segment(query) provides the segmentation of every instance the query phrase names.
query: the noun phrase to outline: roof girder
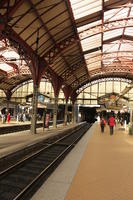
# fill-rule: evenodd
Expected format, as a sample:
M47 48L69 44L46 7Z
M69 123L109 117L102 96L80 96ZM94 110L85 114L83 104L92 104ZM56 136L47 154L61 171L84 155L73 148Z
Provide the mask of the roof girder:
M133 21L133 17L127 17L127 18L116 20L111 21L107 22L104 22L104 24L102 28L102 24L98 25L88 29L86 29L87 33L85 33L83 32L85 31L79 32L81 39L82 40L83 40L90 37L94 36L100 33L105 32L103 33L110 31L123 28L128 27L132 27ZM85 38L84 35L84 33L85 34ZM87 35L88 33L88 37Z
M34 62L37 56L36 55L36 54L30 46L16 33L10 26L6 25L6 30L5 28L4 30L5 27L3 27L1 28L5 31L1 34L5 34L3 35L8 38L8 39L14 43L15 41L15 43L17 42L26 53L26 56L29 56L29 60L30 59ZM43 59L44 65L46 66L47 64L47 70L49 67L46 61ZM36 66L33 65L34 69L34 73L36 74L36 70L37 70ZM42 63L42 59L38 56L39 59L41 59L41 63ZM52 70L51 68L50 72L50 74ZM33 70L32 71L33 73Z
M45 55L41 57L44 57L46 61L50 64L52 64L56 56L60 55L61 52L66 49L72 45L77 42L79 42L77 37L73 36L71 36L69 37L64 40L63 40L50 49L46 54L43 54Z
M24 0L15 0L14 5L12 6L10 6L10 1L6 1L8 0L6 0L5 3L7 2L8 3L9 2L9 5L8 6L10 7L7 7L8 11L9 12L5 14L4 17L8 19L6 20L10 20L10 19L17 9L23 4Z

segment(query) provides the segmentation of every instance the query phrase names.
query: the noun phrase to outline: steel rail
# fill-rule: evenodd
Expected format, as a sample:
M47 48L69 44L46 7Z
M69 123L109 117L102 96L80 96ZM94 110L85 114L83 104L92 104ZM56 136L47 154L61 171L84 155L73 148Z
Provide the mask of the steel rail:
M46 178L49 173L53 170L70 150L74 147L77 142L89 128L89 125L85 124L87 125L83 125L77 130L73 131L68 135L62 137L51 144L48 144L48 146L45 146L43 150L41 150L19 162L6 170L0 173L0 199L3 198L4 193L5 195L4 199L9 199L9 195L10 196L10 200L15 200L22 199L26 199L27 197L28 191L30 195L31 188L32 188L36 187L36 185L42 177ZM4 186L7 182L8 187L8 191L6 193ZM25 173L25 177L21 177L23 172ZM18 180L18 185L17 183Z

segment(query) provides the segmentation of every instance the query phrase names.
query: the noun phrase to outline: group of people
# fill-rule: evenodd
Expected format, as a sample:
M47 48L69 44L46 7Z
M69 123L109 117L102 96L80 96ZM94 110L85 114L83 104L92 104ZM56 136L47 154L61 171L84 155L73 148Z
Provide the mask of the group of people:
M113 135L114 131L114 126L116 125L114 116L112 115L111 115L108 120L108 122L107 123L104 117L102 115L100 119L101 132L104 133L104 127L107 125L105 124L108 123L110 130L110 135Z

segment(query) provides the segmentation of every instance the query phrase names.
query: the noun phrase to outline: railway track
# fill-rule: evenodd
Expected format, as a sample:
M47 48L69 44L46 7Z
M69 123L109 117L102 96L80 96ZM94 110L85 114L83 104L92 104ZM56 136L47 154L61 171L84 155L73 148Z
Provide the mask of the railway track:
M8 125L1 127L0 128L0 135L14 133L14 132L18 132L26 130L30 130L31 126L30 121L29 124L25 124L25 123L23 124L19 124L15 125L16 124L10 125L8 127ZM36 128L39 128L43 127L43 123L41 122L39 122L36 124ZM63 124L63 120L57 120L57 124ZM49 124L49 126L53 125L53 121L50 121Z
M78 131L80 127L84 126L84 124L85 122L82 123L74 127L72 127L68 129L61 131L59 131L61 132L47 138L43 139L39 142L37 142L21 149L15 152L9 154L0 158L0 172L8 168L17 162L18 162L23 159L32 154L40 150L48 143L52 143L62 137L66 135L71 133L73 131Z
M86 123L86 124L82 125L78 130L74 130L69 134L66 135L61 138L56 139L56 141L47 141L40 150L33 154L28 156L22 160L5 170L0 173L0 199L3 200L14 200L23 199L25 200L30 198L39 187L48 177L51 173L58 165L63 159L66 155L75 145L86 132L89 129L90 125Z

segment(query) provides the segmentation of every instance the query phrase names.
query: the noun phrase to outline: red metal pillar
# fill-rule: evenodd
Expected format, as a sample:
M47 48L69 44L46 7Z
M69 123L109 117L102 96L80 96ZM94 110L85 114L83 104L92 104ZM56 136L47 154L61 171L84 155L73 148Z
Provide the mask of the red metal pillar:
M32 62L33 64L33 69L32 73L33 79L33 92L32 107L32 113L31 128L31 133L36 134L36 130L37 118L37 111L38 99L38 95L39 89L41 78L45 71L46 65L45 67L45 63L41 62L42 61L37 58L39 57L35 58L34 62Z
M75 102L77 97L77 93L75 92L71 95L72 105L72 123L73 125L76 124L76 119L75 106Z
M53 127L56 128L57 126L57 117L58 103L58 96L55 96L55 98L53 110Z
M32 111L31 126L31 133L36 134L36 130L37 116L37 111L38 97L38 85L34 85L33 83L33 92L32 107Z
M133 109L131 105L130 108L130 119L129 130L129 134L131 134L132 136L133 132Z
M73 101L72 104L72 124L75 124L76 122L75 109L75 101Z
M66 100L65 109L64 120L64 124L66 127L67 123L68 113L68 101Z

